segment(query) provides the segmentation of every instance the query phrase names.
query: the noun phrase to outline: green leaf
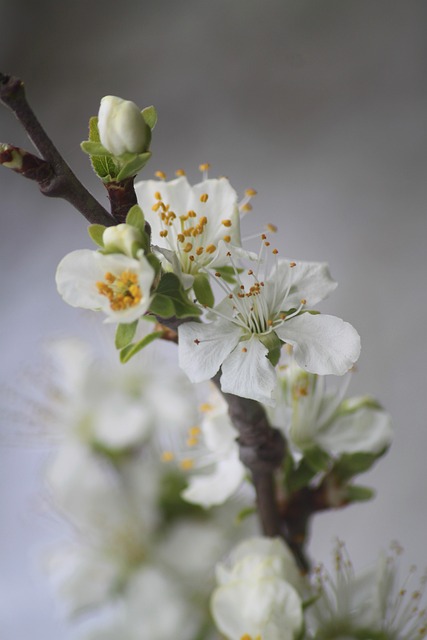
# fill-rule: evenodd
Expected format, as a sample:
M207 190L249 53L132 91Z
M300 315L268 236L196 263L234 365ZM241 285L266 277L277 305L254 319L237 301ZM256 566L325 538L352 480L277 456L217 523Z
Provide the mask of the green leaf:
M154 270L156 276L160 273L161 269L161 264L157 257L153 254L148 252L146 256L145 256L147 260ZM147 238L148 240L148 236L146 233Z
M101 247L105 246L104 245L103 240L103 236L104 230L107 228L103 225L99 224L93 224L88 227L88 233L91 238L95 243Z
M94 116L90 118L89 123L89 141L94 142L100 142L100 138L98 124L98 116Z
M211 286L210 285L209 279L206 275L202 274L197 274L194 280L193 287L195 295L199 303L205 306L212 307L215 301Z
M345 481L353 477L370 469L374 464L387 450L387 447L378 453L369 453L359 452L352 454L343 454L334 465L333 470L334 474L341 480Z
M268 358L273 366L277 365L279 361L281 353L282 342L274 332L271 332L267 334L260 337L260 340L268 350L267 358Z
M150 307L150 312L162 318L172 318L175 314L175 307L171 299L166 296L159 294L155 294L151 302Z
M313 477L316 475L317 471L311 466L303 459L299 465L292 472L287 475L286 481L287 487L289 491L296 491L306 486L308 486Z
M123 364L127 362L136 354L156 339L161 337L164 333L161 331L157 331L149 334L137 343L130 344L123 348L120 353L120 360Z
M257 511L255 507L246 507L242 509L241 509L237 515L236 518L236 523L239 524L247 518L256 513Z
M152 130L153 130L157 122L157 112L154 106L151 105L151 106L144 108L141 112L144 119L146 123L150 128Z
M236 282L236 270L239 274L240 273L244 270L243 269L239 269L235 270L233 267L229 266L222 266L224 267L215 268L216 272L220 274L221 278L226 282L230 284L235 284Z
M327 471L330 465L330 456L324 451L320 448L315 446L307 449L303 451L303 458L306 464L312 468L316 472L323 471Z
M160 295L170 300L175 308L175 313L173 314L178 318L190 317L200 315L201 311L193 302L191 302L183 288L180 280L174 273L166 273L162 277L156 290L156 297ZM170 316L162 316L165 317L172 317Z
M144 233L145 225L145 220L143 212L139 205L133 205L129 210L126 217L126 223L135 227Z
M135 322L124 324L118 324L115 337L115 345L117 349L123 349L129 345L135 335L138 323L138 320L133 321Z
M368 487L353 485L346 487L348 500L351 502L358 502L367 501L371 499L375 496L375 491Z
M145 165L151 157L151 152L146 152L138 155L135 154L133 158L126 162L122 165L116 179L117 181L121 181L125 179L136 175Z
M99 142L83 141L80 146L83 151L87 154L93 156L111 156L112 154Z

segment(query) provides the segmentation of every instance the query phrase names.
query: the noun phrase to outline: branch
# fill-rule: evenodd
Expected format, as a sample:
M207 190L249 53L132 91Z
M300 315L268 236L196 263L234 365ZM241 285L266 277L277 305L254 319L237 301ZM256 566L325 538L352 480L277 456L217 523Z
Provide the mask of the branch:
M24 84L20 79L0 73L0 101L12 111L25 129L29 137L41 155L43 159L50 167L50 172L46 169L43 180L33 177L38 182L41 193L49 197L60 197L71 203L89 222L101 224L108 226L115 224L114 220L96 199L91 195L74 174L45 132L28 103L25 95Z

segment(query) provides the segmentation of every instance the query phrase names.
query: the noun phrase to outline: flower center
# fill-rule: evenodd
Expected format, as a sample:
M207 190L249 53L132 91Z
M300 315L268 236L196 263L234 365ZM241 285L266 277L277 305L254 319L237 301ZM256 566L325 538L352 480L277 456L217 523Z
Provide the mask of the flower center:
M137 273L126 270L119 275L115 275L110 272L106 272L104 276L104 281L97 281L96 286L99 293L107 297L110 302L110 306L113 311L121 311L138 305L141 301L143 296L139 285Z

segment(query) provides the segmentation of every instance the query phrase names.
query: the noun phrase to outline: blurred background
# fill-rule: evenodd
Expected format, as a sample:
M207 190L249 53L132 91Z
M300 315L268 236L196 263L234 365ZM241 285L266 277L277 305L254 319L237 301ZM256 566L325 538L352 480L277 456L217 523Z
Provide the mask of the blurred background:
M142 107L154 103L160 116L152 144L153 158L141 177L149 178L159 168L172 177L175 169L184 168L193 183L199 180L198 164L211 162L211 177L227 175L239 193L249 186L258 190L253 212L244 219L243 234L251 234L270 221L280 227L276 243L283 255L309 260L327 261L340 286L323 308L351 322L362 335L362 355L350 389L351 394L369 393L377 397L393 416L396 434L392 450L364 480L379 492L375 501L314 519L311 552L317 560L329 559L334 536L344 538L357 568L366 565L395 538L405 547L404 565L427 566L425 543L427 524L425 452L427 448L425 397L427 236L426 199L426 3L417 1L297 0L166 0L82 2L0 0L0 70L24 78L32 107L75 172L106 206L106 195L78 146L86 137L88 117L97 113L100 98L108 93L130 99ZM52 517L40 497L45 449L27 424L32 409L25 401L25 372L41 366L44 341L53 336L78 335L94 342L102 322L65 305L56 293L54 278L58 261L70 250L91 246L84 219L64 202L43 198L34 184L0 167L0 275L2 322L0 357L3 408L0 441L0 640L66 640L72 636L41 569L40 554L61 535L61 524ZM0 107L0 140L32 149L14 116ZM23 394L22 416L10 412L12 390Z

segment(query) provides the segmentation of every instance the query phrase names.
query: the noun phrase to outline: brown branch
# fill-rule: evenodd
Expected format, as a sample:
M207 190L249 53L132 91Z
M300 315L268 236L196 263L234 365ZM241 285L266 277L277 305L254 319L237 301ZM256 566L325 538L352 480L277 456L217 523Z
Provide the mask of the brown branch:
M40 181L34 178L38 182L40 190L45 196L63 198L72 204L89 222L102 224L108 226L115 224L114 220L102 206L87 190L73 173L44 130L28 103L25 95L24 84L20 79L0 73L0 101L12 111L25 129L29 137L41 155L44 161L50 165L52 172L48 178Z

